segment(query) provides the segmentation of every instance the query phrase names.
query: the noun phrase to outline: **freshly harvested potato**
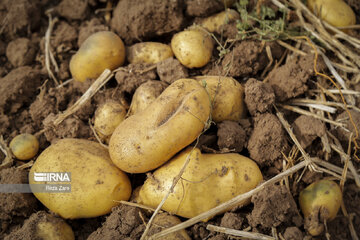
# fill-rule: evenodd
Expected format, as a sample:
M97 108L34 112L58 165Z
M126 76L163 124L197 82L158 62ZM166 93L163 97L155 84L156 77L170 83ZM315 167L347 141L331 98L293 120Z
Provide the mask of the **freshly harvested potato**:
M126 172L133 173L143 173L149 171L158 167L167 161L180 150L193 142L202 131L210 115L210 101L207 93L203 87L196 81L192 79L179 79L165 89L161 95L144 110L124 120L115 130L110 140L109 147L110 156L115 165Z
M112 134L116 128L125 118L126 114L126 110L124 106L116 101L111 100L106 102L98 107L95 113L94 126L96 132L102 140L108 142Z
M168 58L173 57L173 53L171 47L165 44L157 42L141 42L143 43L138 43L131 46L127 48L127 54L126 52L128 62L133 64L136 63L149 63L154 64L164 60Z
M41 218L41 220L37 222L36 227L36 235L40 238L46 240L74 240L75 238L74 234L71 227L63 220L52 215L46 213L45 217Z
M150 236L156 233L160 232L165 229L176 225L181 223L180 219L175 216L170 215L164 212L157 215L154 219L153 224L150 229L149 233L149 237ZM163 237L157 238L159 240L169 240L167 239L176 240L192 240L184 229L181 230L177 231L169 234Z
M188 68L197 68L205 66L210 60L212 53L214 45L212 40L209 34L202 30L197 28L191 28L193 29L186 30L178 33L174 35L171 41L171 47L176 57L180 62L182 64Z
M201 84L205 86L211 98L213 107L212 112L212 120L216 122L221 122L227 120L238 121L245 116L244 93L244 89L241 84L234 79L230 77L212 76L199 76L194 78Z
M323 20L336 27L343 27L356 24L356 18L355 14L351 8L347 3L342 0L307 0L307 5L311 11L321 18Z
M189 156L190 160L189 163L179 182L175 187L173 193L171 193L162 208L172 214L174 214L187 218L191 218L211 209L224 202L229 200L238 195L249 191L254 188L261 182L263 178L260 170L256 163L250 159L241 155L233 153L225 154L201 154L200 150L196 148L191 152L192 148L188 148L158 169L146 180L139 193L138 202L145 205L156 208L168 191L173 182L173 180L178 174L184 163ZM248 199L240 204L243 205L247 204L251 201Z
M22 160L28 160L32 158L38 153L39 147L39 143L36 137L30 134L19 134L10 142L9 146L12 152L17 159Z
M165 83L161 81L150 80L140 85L136 90L133 96L128 114L129 116L134 114L143 110L153 102L162 92L168 85Z
M300 193L299 200L300 206L305 218L305 227L312 236L316 236L321 234L324 230L324 221L330 221L335 218L339 209L341 205L342 199L342 193L339 186L334 181L326 180L321 180L311 184Z
M221 28L223 25L228 23L229 21L234 20L240 19L240 16L238 12L232 9L228 9L226 10L206 18L202 19L199 23L199 25L203 27L210 32L214 32L219 33L221 32Z
M70 71L73 77L76 81L83 82L87 80L99 77L104 70L107 69L113 70L114 69L121 66L125 60L125 47L120 37L114 33L109 31L102 31L93 34L83 42L76 54L71 57L70 64Z
M131 185L127 175L120 170L112 163L107 150L98 143L81 139L62 139L49 147L42 152L35 162L30 171L29 178L30 185L36 198L52 211L67 219L97 217L109 213L113 207L119 204L117 201L122 200L129 200L131 193ZM36 184L44 184L47 182L39 181L35 181L34 174L41 172L71 172L71 193L51 192L36 192Z

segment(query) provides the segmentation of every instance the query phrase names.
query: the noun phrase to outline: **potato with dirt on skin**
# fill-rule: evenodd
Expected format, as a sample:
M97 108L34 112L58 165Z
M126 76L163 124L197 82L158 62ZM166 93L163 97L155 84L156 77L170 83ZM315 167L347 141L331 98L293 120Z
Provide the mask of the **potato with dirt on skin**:
M29 180L30 186L36 198L45 205L48 209L66 219L84 218L88 218L100 216L109 213L114 206L118 205L120 200L129 200L131 193L131 184L126 174L120 170L112 163L107 150L98 143L82 139L63 139L45 149L36 160L29 173ZM54 172L62 173L67 172L71 173L71 177L70 181L71 187L71 192L44 192L38 191L37 184L44 184L44 181L35 181L34 177L34 173L43 173ZM69 182L54 182L58 183L69 184Z
M149 176L140 190L138 195L137 202L151 207L156 208L166 194L173 183L173 179L177 176L189 156L189 162L182 176L163 206L162 209L172 214L175 214L187 218L192 218L219 205L233 198L238 195L249 191L255 188L263 179L261 172L259 168L254 161L246 157L236 153L220 154L202 154L198 148L193 149L189 147L162 166ZM239 204L244 205L250 203L250 198ZM231 208L236 206L230 206Z
M10 142L9 146L12 152L17 159L22 160L28 160L32 158L38 153L39 147L39 143L37 139L34 135L30 134L19 134Z
M228 9L226 10L221 12L203 19L199 22L199 25L203 27L210 32L214 32L219 33L221 32L221 27L229 22L229 21L234 20L240 19L240 16L238 12L232 9Z
M46 214L44 218L43 216L40 221L37 222L36 227L36 235L42 239L47 240L74 240L75 238L74 233L71 227L63 220L52 215L48 214Z
M307 5L309 9L323 20L332 25L336 27L345 27L351 25L356 25L356 18L355 14L351 8L347 3L342 0L308 0Z
M156 215L150 229L149 234L150 236L167 228L177 225L181 223L181 220L175 216L171 215L167 213L163 212ZM176 240L191 240L191 239L184 228L175 232L173 232L165 236L156 239L161 240L169 240L167 239Z
M110 140L109 147L109 152L112 160L116 166L126 172L133 173L143 173L155 169L167 161L175 154L195 140L203 130L209 118L210 112L210 101L207 93L203 87L194 79L179 79L173 83L163 91L161 95L144 110L124 120L115 130Z
M124 63L125 59L125 47L123 42L119 36L112 32L108 31L102 31L93 34L84 41L75 55L73 55L70 61L70 71L73 77L76 81L83 82L89 79L94 79L100 76L102 72L106 69L114 70L119 67Z
M113 100L108 100L110 101L107 101L103 104L99 106L95 112L94 127L96 132L100 138L102 140L108 143L109 140L112 134L118 125L124 120L126 115L126 111L125 107L121 104Z
M127 47L126 52L127 59L129 63L133 64L142 63L147 63L154 64L164 60L168 58L173 57L173 53L171 47L165 44L157 42L144 42L140 43L137 43L129 47Z
M212 54L214 44L210 35L206 31L199 28L190 28L190 29L180 32L174 35L171 41L171 47L176 57L185 67L190 68L199 68L204 66L210 61Z
M133 95L128 115L133 115L143 110L151 104L162 92L162 91L169 85L161 81L151 80L149 80L138 87Z
M333 220L336 216L338 211L341 205L342 199L342 193L340 188L336 182L328 180L321 180L311 184L303 190L300 194L299 199L300 207L304 215L305 219L305 227L309 233L313 236L317 236L321 234L324 230L324 223Z
M212 101L212 120L216 122L221 122L226 120L237 121L244 117L245 113L244 96L244 89L241 84L234 79L230 77L214 76L198 76L194 78L201 84L204 85L209 94Z

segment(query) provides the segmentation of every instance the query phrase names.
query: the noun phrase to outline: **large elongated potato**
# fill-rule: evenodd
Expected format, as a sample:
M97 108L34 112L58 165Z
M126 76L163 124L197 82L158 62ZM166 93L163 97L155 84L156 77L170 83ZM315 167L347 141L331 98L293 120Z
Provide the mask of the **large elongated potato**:
M228 9L226 10L206 18L202 19L199 23L199 25L203 27L209 31L209 32L213 32L220 33L221 31L221 27L225 24L226 24L230 21L240 19L240 16L238 12L232 9Z
M133 64L136 63L149 63L154 64L161 61L173 56L173 53L171 47L165 44L157 42L141 42L143 43L138 43L131 46L127 48L127 58L128 62Z
M124 63L125 59L125 47L122 40L115 33L108 31L103 31L95 33L85 40L76 54L71 58L70 65L70 71L73 77L77 81L83 82L89 79L98 78L102 72L106 69L112 70L120 66Z
M180 79L171 84L159 97L144 110L124 120L115 130L110 140L109 146L109 150L112 161L122 170L131 173L141 173L149 171L158 167L170 159L172 156L195 140L202 131L210 115L210 102L208 94L202 86L196 81L192 79Z
M107 150L98 143L86 140L78 139L63 139L44 150L37 159L30 171L29 178L29 182L36 198L52 211L58 214L64 218L83 218L94 217L106 214L110 212L111 208L119 204L117 201L122 200L128 200L131 194L131 185L127 175L120 170L112 163ZM45 173L49 172L71 172L71 193L47 192L35 192L36 184L45 184L45 181L35 181L34 173Z
M221 122L226 120L238 121L245 116L244 93L244 89L241 84L234 79L230 77L212 76L199 76L194 78L199 81L200 84L205 85L208 92L212 100L212 120L216 122Z
M225 154L201 154L200 150L196 148L192 151L188 148L173 159L155 171L152 176L147 179L141 188L137 200L141 203L156 208L169 189L186 160L189 156L190 161L180 180L176 186L173 193L171 193L163 206L163 209L173 214L188 218L196 216L240 194L247 192L254 188L261 182L263 178L260 170L256 163L250 159L241 155L233 153ZM249 199L241 203L243 205L248 204L251 200Z

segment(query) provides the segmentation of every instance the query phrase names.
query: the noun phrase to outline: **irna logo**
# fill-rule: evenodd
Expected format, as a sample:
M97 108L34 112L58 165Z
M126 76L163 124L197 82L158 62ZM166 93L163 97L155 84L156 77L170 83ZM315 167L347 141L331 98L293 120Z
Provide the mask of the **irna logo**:
M34 181L39 182L71 182L71 173L69 172L34 172Z

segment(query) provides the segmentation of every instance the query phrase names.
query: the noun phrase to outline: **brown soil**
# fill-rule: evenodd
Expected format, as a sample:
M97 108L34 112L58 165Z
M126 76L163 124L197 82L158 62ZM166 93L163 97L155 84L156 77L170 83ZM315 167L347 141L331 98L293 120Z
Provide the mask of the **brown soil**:
M163 81L169 84L179 79L188 77L188 70L182 65L180 63L177 59L171 58L169 58L165 60L158 63L157 64L157 73L161 81Z
M247 138L245 130L236 122L230 121L225 121L217 125L218 129L217 133L218 139L217 143L219 147L221 152L241 152L243 149Z
M305 148L309 146L317 137L321 137L325 135L326 128L324 123L321 121L312 117L308 116L302 115L295 120L292 127L295 135L299 141L302 147Z
M245 87L245 101L247 108L249 112L252 116L255 116L262 113L269 112L272 108L272 106L275 102L275 97L274 92L271 86L268 84L258 80L251 78L246 82Z

